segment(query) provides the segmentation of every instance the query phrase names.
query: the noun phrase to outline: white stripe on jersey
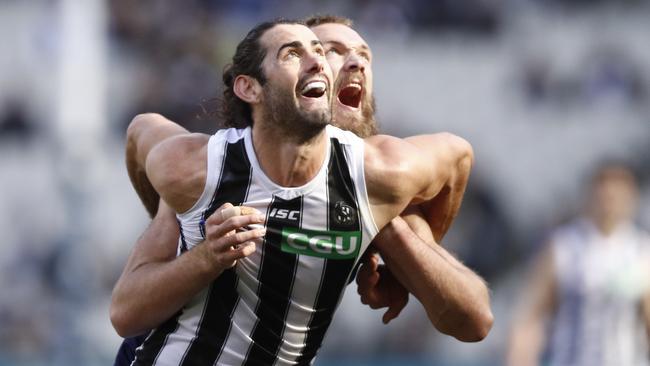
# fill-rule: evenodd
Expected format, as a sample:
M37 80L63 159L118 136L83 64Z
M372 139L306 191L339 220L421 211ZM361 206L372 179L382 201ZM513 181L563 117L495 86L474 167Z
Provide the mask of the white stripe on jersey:
M155 365L175 365L180 363L187 350L188 346L196 336L198 325L204 314L205 308L205 301L210 289L204 289L184 308L184 312L179 319L179 326L177 330L168 336L165 346L159 354L156 361Z

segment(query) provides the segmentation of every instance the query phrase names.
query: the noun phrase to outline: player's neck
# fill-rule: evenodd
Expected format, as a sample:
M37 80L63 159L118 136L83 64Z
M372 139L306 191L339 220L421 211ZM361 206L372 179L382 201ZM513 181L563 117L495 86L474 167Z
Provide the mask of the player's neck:
M292 187L302 186L312 180L320 170L327 154L327 134L325 129L316 135L303 141L289 138L286 133L277 129L267 128L254 124L252 131L252 140L256 156L260 166L266 175L275 183L281 186Z
M591 219L594 225L601 235L605 236L609 236L613 234L619 227L624 226L625 223L628 222L626 219L620 218L604 217L592 214Z

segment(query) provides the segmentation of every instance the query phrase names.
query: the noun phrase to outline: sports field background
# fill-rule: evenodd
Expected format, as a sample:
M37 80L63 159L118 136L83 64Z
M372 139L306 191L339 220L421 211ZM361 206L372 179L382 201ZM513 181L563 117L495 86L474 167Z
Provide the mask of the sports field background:
M548 230L575 214L582 203L585 174L601 159L625 160L639 171L642 185L639 220L645 227L650 227L650 46L650 3L646 1L533 0L283 1L248 0L194 1L0 0L0 255L0 365L109 365L120 341L108 321L109 295L133 243L149 221L128 181L123 161L124 127L137 112L160 112L195 131L212 132L216 123L202 112L215 108L211 98L220 94L220 72L238 41L256 22L279 16L301 17L318 12L350 16L373 50L375 89L381 131L399 136L444 131L464 136L475 148L476 163L461 214L443 243L490 282L496 324L486 340L478 344L463 344L434 332L414 297L400 317L387 326L381 325L381 313L360 305L354 284L349 288L316 365L501 365L512 309L528 261L539 248Z

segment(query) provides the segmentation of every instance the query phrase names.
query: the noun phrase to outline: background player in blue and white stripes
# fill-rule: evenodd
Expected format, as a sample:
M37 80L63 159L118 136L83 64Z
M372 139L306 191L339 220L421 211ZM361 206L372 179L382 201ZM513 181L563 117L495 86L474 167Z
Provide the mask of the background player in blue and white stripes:
M435 316L437 315L429 313L430 316L436 325L440 327L438 328L444 331L445 331L445 328L442 326L446 320L450 319L448 318L443 317L442 320L440 318L438 313L438 316ZM337 50L336 49L332 52L331 53L333 58L336 54L343 54L346 52L350 52L350 50L343 49ZM391 230L393 231L393 237L395 233L399 233L400 225L402 225L398 222L393 225L394 226ZM418 296L423 303L425 303L425 307L428 305L432 305L425 302L427 302L427 298L426 296L424 297ZM423 293L421 292L420 292L418 288L408 288L416 294L417 297L418 293L419 291L421 295ZM450 310L446 308L444 308L446 307L442 307L437 309L437 310ZM465 336L461 334L463 333L459 333L459 335L456 335L460 338L462 338ZM363 80L365 85L365 86L369 86L371 84L365 84L366 80ZM396 246L390 246L388 249L398 247ZM403 280L408 283L409 279L407 278ZM449 331L454 331L454 330L450 328L446 330ZM326 47L328 43L324 41L324 43ZM336 25L334 26L339 26L344 27L344 25ZM368 56L368 67L369 65L369 54ZM471 327L466 327L466 329L469 329ZM356 50L351 50L355 52L356 54ZM322 28L325 25L321 25ZM175 127L169 127L172 129ZM192 251L188 252L188 253L192 253ZM419 283L414 284L417 286L418 284ZM440 304L436 304L436 305L440 306ZM339 42L339 46L341 43L342 42ZM426 308L429 310L430 307ZM364 90L369 90L369 88ZM347 93L350 93L348 90ZM413 285L413 282L410 283ZM440 287L440 284L437 285ZM461 194L462 196L462 192L461 190ZM403 276L404 276L403 272L402 275ZM489 308L488 306L488 310L489 312ZM451 310L455 310L457 309L453 309ZM327 53L330 54L330 52ZM328 58L330 58L329 55ZM137 181L134 182L137 183ZM462 305L465 306L465 304ZM368 94L370 93L365 93ZM447 226L448 228L448 223ZM445 290L447 289L442 289ZM431 296L434 297L436 296ZM352 99L354 99L353 97ZM142 124L141 122L140 124ZM182 255L181 257L183 257ZM402 279L401 277L400 279ZM415 282L417 282L416 280ZM445 305L447 305L446 303ZM484 303L483 305L485 305ZM444 311L443 312L444 315ZM366 47L367 49L367 46ZM464 186L463 187L464 189ZM435 232L434 233L435 235ZM453 261L453 258L452 259ZM438 323L439 322L441 323ZM436 324L437 323L439 324Z
M650 234L635 222L638 200L638 182L633 170L621 162L610 162L598 166L585 187L586 196L584 212L552 231L546 245L536 258L528 279L520 290L519 301L515 320L512 325L507 366L565 365L587 365L591 366L622 365L644 366L650 363Z

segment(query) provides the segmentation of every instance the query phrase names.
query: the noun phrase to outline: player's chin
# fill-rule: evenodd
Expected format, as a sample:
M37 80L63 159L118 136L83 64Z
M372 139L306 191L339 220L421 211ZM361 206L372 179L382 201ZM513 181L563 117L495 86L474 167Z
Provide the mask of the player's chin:
M330 111L327 109L322 110L317 110L305 113L305 120L312 126L319 129L331 123L332 120Z
M333 120L336 125L344 129L351 129L349 126L355 125L363 121L363 116L361 108L352 108L337 102L334 105L332 110Z
M358 135L363 135L363 128L365 119L360 109L354 110L339 108L335 106L332 112L332 123L336 126L344 130L351 131Z
M303 111L310 111L322 109L330 109L330 104L326 94L316 98L314 97L306 97L302 95L298 97L298 103Z
M328 103L307 103L306 105L300 104L300 113L304 119L308 121L310 124L319 125L325 125L331 123L332 119L332 115L331 108Z

